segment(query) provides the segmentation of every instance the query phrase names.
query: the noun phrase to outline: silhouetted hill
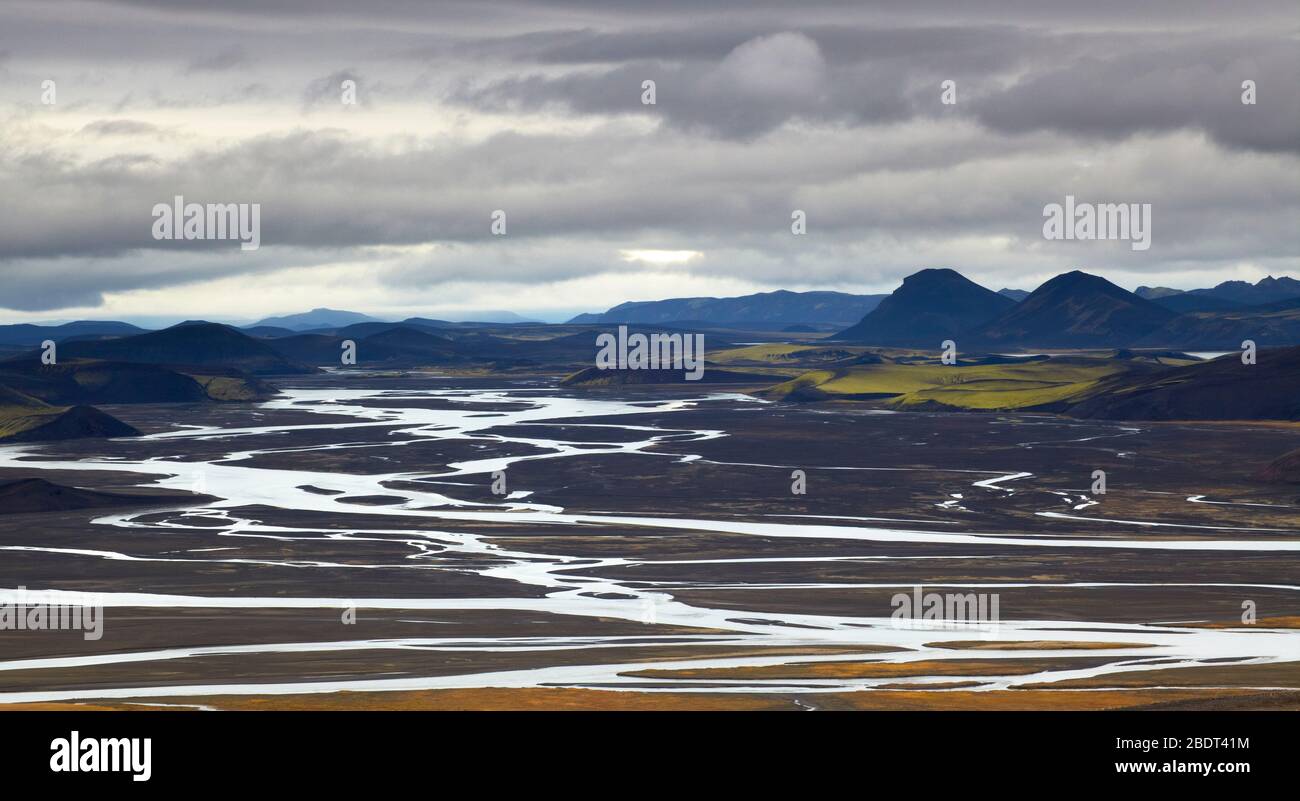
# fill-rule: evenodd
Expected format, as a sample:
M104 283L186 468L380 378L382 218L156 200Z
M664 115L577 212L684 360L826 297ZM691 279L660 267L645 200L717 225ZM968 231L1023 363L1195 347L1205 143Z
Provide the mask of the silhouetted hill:
M939 348L941 343L1016 306L1016 301L975 284L952 269L924 269L905 278L903 284L854 326L834 335L832 339L888 346Z
M416 317L411 317L401 321L400 324L420 328L426 328L434 330L464 326L476 327L483 325L492 325L489 323L457 323L439 319Z
M17 514L66 511L95 508L176 503L176 496L160 494L132 494L112 493L64 486L39 478L25 478L0 483L0 514Z
M11 443L63 440L93 437L97 438L138 436L140 431L91 406L76 406L68 409L53 409L47 412L34 410L23 414L11 414L10 410L0 409L0 442Z
M1126 374L1102 381L1091 396L1068 409L1068 415L1086 418L1148 420L1300 420L1300 347L1258 351L1257 364L1245 365L1238 357L1226 357L1188 366L1164 368L1144 375Z
M336 328L356 323L374 321L373 317L355 312L322 308L317 308L307 312L281 316L268 317L255 323L255 327L265 326L285 328L298 331L327 328Z
M284 358L294 362L319 366L340 364L342 345L345 339L331 334L311 333L304 333L291 336L276 338L270 341L271 347Z
M296 335L301 332L291 329L274 326L251 326L242 328L242 331L250 336L261 338L277 338Z
M1166 287L1159 287L1139 286L1133 293L1144 299L1152 300L1184 294L1183 290Z
M665 384L760 384L767 385L785 380L787 376L755 373L709 367L705 369L697 380L687 381L683 370L661 369L613 369L603 370L596 367L588 367L563 379L560 383L565 386L607 386Z
M403 325L378 332L366 337L359 343L359 347L378 347L395 356L402 356L423 358L432 357L443 361L462 360L466 357L452 340L414 327Z
M1178 314L1201 312L1209 312L1228 311L1246 308L1242 303L1212 296L1187 293L1180 293L1151 298L1151 301Z
M1127 346L1175 317L1174 312L1125 290L1100 277L1079 271L1073 271L1055 277L1036 289L1030 296L1001 315L973 329L968 338L980 346L1096 347ZM1166 343L1180 347L1182 343Z
M285 358L293 361L322 366L340 366L344 342L354 342L358 367L395 366L422 366L465 363L473 361L491 361L508 355L498 339L487 337L476 346L435 334L428 330L406 325L379 323L362 323L343 329L337 334L306 333L272 340L268 343Z
M127 323L114 321L77 321L55 326L47 326L28 324L0 325L0 344L28 347L36 347L46 340L61 342L71 337L94 338L109 336L127 336L142 333L146 330Z
M1159 347L1177 347L1183 349L1227 350L1239 349L1243 341L1248 339L1256 342L1258 347L1282 347L1300 344L1300 297L1258 306L1244 306L1227 311L1188 313L1170 320L1135 343L1142 346Z
M89 358L128 362L177 366L212 366L231 367L257 375L314 373L312 368L287 360L268 344L271 340L259 340L229 326L201 321L185 322L160 331L105 341L68 343L58 349L59 358Z
M1027 290L1006 288L998 289L998 294L1005 296L1019 303L1031 294L1031 292Z
M1300 281L1289 277L1274 278L1269 276L1253 284L1243 281L1226 281L1212 288L1191 290L1188 294L1207 296L1249 305L1268 304L1287 299L1300 297Z
M28 358L0 363L0 384L52 405L60 406L103 403L191 402L208 399L204 389L194 378L157 365L66 359L55 365L43 365L38 359Z
M1181 305L1172 305L1168 307L1181 311L1211 311L1246 305L1263 305L1293 298L1300 297L1300 281L1287 277L1275 278L1269 276L1253 284L1243 281L1225 281L1212 288L1195 289L1186 291L1164 287L1139 286L1134 293L1145 299L1156 301L1182 297ZM1191 298L1199 298L1204 305L1197 307L1191 305ZM1230 305L1214 307L1213 301L1220 301Z
M622 303L603 313L577 315L569 322L575 324L602 324L617 323L662 324L696 320L705 321L716 327L737 325L780 328L792 324L810 324L849 325L873 309L883 299L884 295L856 295L829 291L799 292L781 290L730 298L697 297Z

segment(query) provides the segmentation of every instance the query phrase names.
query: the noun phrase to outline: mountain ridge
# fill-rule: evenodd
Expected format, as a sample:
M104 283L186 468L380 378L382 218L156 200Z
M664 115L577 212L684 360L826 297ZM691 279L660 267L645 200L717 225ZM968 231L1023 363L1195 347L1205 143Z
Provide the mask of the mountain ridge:
M949 268L927 268L906 277L901 286L856 324L834 335L832 339L839 341L854 341L886 346L917 346L937 349L944 340L959 336L969 328L1018 305L1015 300L974 283L958 272Z
M631 301L616 305L604 312L578 315L569 320L569 324L598 324L621 323L659 324L688 320L708 320L717 325L732 323L756 324L765 323L777 326L800 324L819 324L829 326L849 325L871 311L886 296L882 295L859 295L829 291L796 292L787 290L767 292L726 298L706 297L672 298L650 301Z
M1011 309L968 332L967 339L980 346L1096 347L1124 347L1177 316L1174 312L1124 289L1099 276L1075 270L1053 277Z

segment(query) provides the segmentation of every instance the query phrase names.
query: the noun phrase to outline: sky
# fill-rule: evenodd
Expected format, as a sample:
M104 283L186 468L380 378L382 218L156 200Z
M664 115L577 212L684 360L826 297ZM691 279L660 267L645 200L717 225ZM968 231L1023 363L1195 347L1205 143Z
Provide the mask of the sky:
M1082 268L1125 286L1195 287L1300 273L1300 9L1295 0L1227 3L1186 0L827 2L624 2L480 2L231 0L224 2L5 0L0 29L0 323L112 318L156 322L203 318L247 321L324 306L386 316L464 317L495 309L552 321L630 301L788 289L886 293L919 268L951 267L989 288L1032 288L1059 272ZM1151 204L1151 247L1138 252L1122 241L1045 240L1043 209L1068 195L1087 202ZM153 208L179 195L187 202L260 204L260 248L243 251L235 241L155 239ZM795 209L806 215L806 234L790 230ZM491 231L497 210L505 212L505 235ZM1255 82L1255 103L1241 102L1247 80ZM655 103L643 103L646 80L654 81ZM344 103L344 81L353 81L355 104Z

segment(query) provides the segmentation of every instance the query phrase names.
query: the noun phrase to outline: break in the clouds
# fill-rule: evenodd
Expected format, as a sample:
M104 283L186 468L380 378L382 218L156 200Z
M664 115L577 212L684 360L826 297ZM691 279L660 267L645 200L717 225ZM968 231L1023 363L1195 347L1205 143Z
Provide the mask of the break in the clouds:
M12 319L153 315L251 317L324 305L417 313L506 308L542 318L656 297L790 288L885 292L921 266L952 266L991 286L1031 287L1057 272L1081 267L1117 281L1187 287L1300 270L1300 13L1293 3L979 3L621 3L196 2L20 2L7 3L0 43L0 305ZM1136 253L1119 243L1046 241L1041 234L1042 208L1068 194L1094 202L1151 203L1152 248ZM154 240L150 209L179 195L192 202L261 204L261 249L245 253L230 241ZM627 253L693 253L680 261L628 258ZM491 214L506 212L507 235L491 235ZM789 230L795 208L807 214L807 235ZM954 81L956 103L941 103L941 83ZM1256 103L1242 104L1243 81L1253 81ZM655 83L655 104L643 104L645 80ZM42 103L46 80L57 88L55 103Z

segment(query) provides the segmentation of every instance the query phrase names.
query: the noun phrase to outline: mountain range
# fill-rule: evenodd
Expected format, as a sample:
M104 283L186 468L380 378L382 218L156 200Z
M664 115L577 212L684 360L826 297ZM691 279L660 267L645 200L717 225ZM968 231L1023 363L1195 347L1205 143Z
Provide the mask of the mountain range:
M317 308L307 312L282 316L268 317L257 322L252 327L280 328L295 331L340 327L355 323L375 321L373 317L355 312L322 308Z
M962 349L1148 347L1215 350L1239 348L1245 339L1255 340L1261 348L1300 344L1300 297L1285 298L1261 305L1249 305L1209 292L1182 293L1175 290L1143 288L1146 297L1124 289L1103 278L1077 270L1054 277L1017 302L1006 290L996 293L974 284L954 271L929 269L910 275L896 291L858 323L832 336L829 340L884 346L938 349L944 339L955 339ZM1299 281L1269 278L1252 285L1231 281L1219 286L1237 297L1270 297L1288 294ZM1246 294L1238 284L1253 288Z
M144 329L128 323L116 321L77 321L58 325L14 324L0 326L0 345L8 345L28 348L39 346L45 339L57 342L72 338L111 336L116 337L144 333Z
M903 284L856 324L836 335L834 339L890 346L926 345L937 349L943 341L962 333L1017 306L1015 300L980 286L952 269L924 269L905 278Z
M622 303L602 313L580 314L570 320L570 324L599 324L622 323L659 324L705 321L711 324L738 327L749 326L770 329L794 325L820 325L835 328L851 325L877 306L887 295L858 295L827 291L796 292L781 290L730 298L698 297Z
M1194 296L1219 300L1242 305L1260 305L1300 297L1300 281L1289 277L1276 278L1269 276L1253 284L1243 281L1225 281L1212 288L1183 291L1164 287L1154 287L1140 286L1134 292L1141 297L1152 300L1184 296Z
M254 375L307 373L316 372L315 368L290 361L264 341L250 337L234 328L204 321L190 321L162 330L113 339L68 341L58 345L58 358L84 358L148 364L233 367Z
M1240 420L1255 419L1300 420L1300 347L1260 350L1255 364L1244 364L1240 358L1221 358L1198 364L1165 368L1146 374L1121 374L1099 383L1092 395L1065 410L1071 416L1102 419L1153 420L1197 419Z
M821 344L735 343L721 321L706 320L711 383L787 383L807 395L897 395L896 387L879 383L925 376L907 365L934 357L901 352L887 358L869 347L938 350L945 339L957 341L965 365L987 370L994 385L1016 379L1022 368L995 354L1041 348L1118 351L1111 357L1092 355L1077 364L1056 358L1032 387L976 399L980 403L1008 404L1015 395L1044 409L1088 416L1158 419L1192 414L1294 420L1292 377L1300 374L1300 348L1278 357L1278 348L1300 344L1300 296L1253 305L1208 294L1147 289L1147 298L1080 270L1058 275L1018 300L1015 290L992 292L951 269L933 268L908 276L897 290L879 301L835 293L770 293L732 301L726 313L745 316L761 305L781 323L814 309L866 301L869 311ZM567 386L676 382L676 375L609 375L591 370L598 335L626 326L631 333L699 332L695 322L528 324L455 323L421 317L387 323L351 313L317 310L326 314L278 321L296 325L353 322L302 331L279 325L260 325L244 330L209 321L190 321L154 332L105 321L48 326L0 326L11 353L0 361L0 439L9 442L137 435L136 429L95 407L103 404L231 402L264 400L277 391L260 376L309 374L343 366L343 353L355 352L355 367L374 369L464 368L475 372L524 368L549 373L578 369ZM1231 358L1204 369L1178 350L1237 350L1247 338L1258 343L1261 369L1248 374L1259 385L1243 394ZM941 381L908 402L946 404L956 397ZM1290 292L1291 279L1272 279L1250 286L1269 294ZM1167 305L1188 298L1214 307L1181 313ZM676 310L698 316L720 307L684 302ZM57 363L45 364L45 339L57 340ZM637 313L670 314L672 304ZM791 370L811 370L790 383ZM1242 298L1241 286L1227 287Z
M243 330L276 329L291 331L320 331L340 328L365 322L382 323L388 322L363 313L321 307L302 313L264 318L250 326L246 326ZM489 310L485 311L459 313L450 321L436 321L442 324L449 325L459 322L471 322L501 324L530 322L525 318L510 311ZM424 318L409 318L417 321Z
M861 295L826 291L796 292L782 290L728 298L696 297L622 303L604 312L580 314L570 320L569 325L632 324L657 325L698 330L721 329L795 333L848 332L892 295ZM1199 315L1240 312L1249 318L1267 307L1287 311L1279 303L1300 298L1300 279L1267 277L1253 284L1229 280L1211 288L1188 290L1141 286L1131 294L1180 315L1198 315L1169 329L1166 345L1194 347L1176 338L1191 333L1207 341L1222 341L1231 324ZM278 339L306 333L334 336L367 335L399 324L429 330L471 328L490 329L504 324L539 325L507 311L464 313L459 321L413 317L391 322L353 311L318 308L305 313L268 317L240 330L258 339ZM949 287L924 282L918 287L909 287L890 307L895 318L908 309L923 316L921 336L903 337L882 326L888 318L876 317L861 333L878 330L889 341L928 345L936 333L970 332L971 320L988 311L1005 312L983 291L970 291L977 284L955 282L956 271L948 270ZM146 329L121 321L79 321L55 325L20 324L0 325L0 353L16 354L38 346L47 339L57 342L113 339L145 333ZM1286 337L1291 325L1288 315L1274 315L1267 325L1270 337ZM992 293L1020 304L1034 294L1027 290L1004 288ZM960 292L973 306L965 309L943 299L944 292ZM935 303L930 305L918 292L933 292ZM923 270L906 280L905 285L915 277L941 271ZM993 341L1006 341L1006 336L994 336ZM1241 320L1241 313L1229 318Z
M1044 347L1105 347L1126 345L1153 331L1176 314L1168 309L1143 299L1100 277L1079 271L1073 271L1055 277L1042 285L1019 303L968 330L975 343L992 346L1029 345Z
M175 496L160 493L134 492L130 494L106 492L59 485L40 478L24 478L0 482L0 514L18 514L122 506L161 505L175 502Z

